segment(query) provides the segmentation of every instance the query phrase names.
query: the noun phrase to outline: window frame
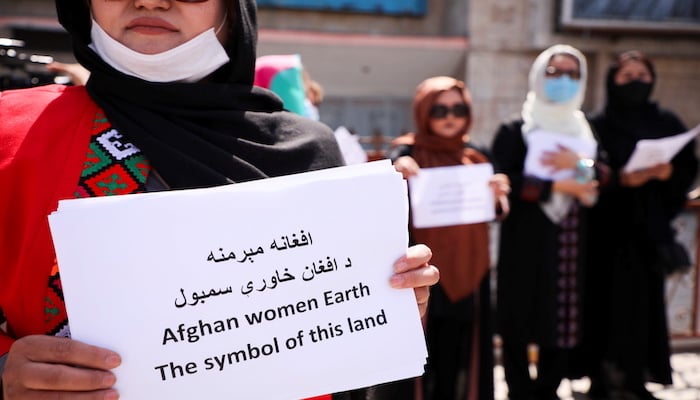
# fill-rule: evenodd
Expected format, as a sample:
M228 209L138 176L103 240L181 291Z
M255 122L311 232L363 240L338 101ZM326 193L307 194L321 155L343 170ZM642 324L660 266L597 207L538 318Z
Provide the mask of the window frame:
M586 18L575 15L574 1L583 1L590 2L595 0L561 0L559 3L558 22L560 28L564 30L590 31L594 31L610 33L646 33L679 34L700 34L700 15L697 22L687 21L674 21L664 20L660 21L648 19L646 20L637 19L637 20L608 17L601 16L600 18Z
M394 16L424 16L427 12L427 0L318 0L312 2L308 0L257 0L258 7L262 9L285 9L304 10L328 12L343 12L365 14L387 15ZM374 7L368 7L365 3L374 2ZM322 3L320 4L308 4L310 3Z

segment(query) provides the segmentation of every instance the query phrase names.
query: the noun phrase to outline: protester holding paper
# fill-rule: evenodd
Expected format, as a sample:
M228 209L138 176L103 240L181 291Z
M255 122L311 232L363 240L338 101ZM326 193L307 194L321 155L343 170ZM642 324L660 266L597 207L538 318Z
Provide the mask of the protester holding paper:
M542 52L533 63L529 76L529 91L522 107L521 118L501 125L494 140L492 150L496 171L507 174L512 183L510 214L501 224L497 274L497 326L503 341L503 359L510 400L557 399L556 391L562 378L578 375L573 360L581 339L582 275L586 251L585 234L588 209L595 203L599 184L605 180L605 167L598 158L596 140L580 108L584 98L587 73L586 59L580 51L568 45L555 45Z
M256 38L256 8L254 1L212 0L152 0L92 1L56 0L59 20L72 36L76 59L91 72L86 86L49 86L0 93L0 186L7 188L0 196L0 312L0 367L3 399L7 400L38 397L117 398L113 369L122 362L118 353L65 338L70 336L59 272L46 218L62 199L116 195L167 189L201 188L339 166L343 161L330 128L311 120L282 111L280 100L269 91L253 87ZM414 288L420 308L425 310L429 287L439 279L436 268L428 265L430 250L424 246L414 246L393 266L392 287ZM122 322L139 330L137 315L134 320ZM114 256L130 250L116 247Z
M426 318L429 358L426 373L422 380L423 398L436 400L455 399L458 393L477 393L479 399L493 399L493 357L489 276L489 227L486 220L478 223L418 228L412 223L411 232L414 241L428 244L433 249L436 262L441 272L441 283L432 287L431 301ZM480 165L489 162L487 156L469 143L469 129L472 124L471 97L463 82L449 77L440 76L427 79L417 87L413 108L416 131L394 139L390 156L396 169L411 183L411 179L432 168L462 165ZM502 174L491 175L489 181L483 183L486 190L490 184L492 193L490 204L484 205L504 215L508 209L507 194L510 189L507 177ZM466 375L466 380L457 378Z
M602 399L632 396L641 399L655 399L643 386L647 380L663 384L671 384L670 350L664 296L664 278L670 263L661 256L674 245L675 236L671 222L682 210L697 172L698 162L694 152L695 140L690 141L670 161L639 169L626 168L637 143L642 140L665 138L685 132L686 128L676 115L660 107L649 99L657 77L652 62L639 51L628 51L619 55L609 68L607 76L607 102L605 108L590 120L599 137L602 148L608 155L615 183L601 197L592 214L591 226L592 254L588 270L587 305L587 353L591 359L591 399Z

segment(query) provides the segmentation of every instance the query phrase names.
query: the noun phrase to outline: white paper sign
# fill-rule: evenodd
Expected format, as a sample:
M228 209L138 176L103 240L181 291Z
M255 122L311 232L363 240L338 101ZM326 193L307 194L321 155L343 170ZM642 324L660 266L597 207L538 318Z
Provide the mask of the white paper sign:
M635 148L624 168L624 172L631 172L651 167L660 164L670 162L676 154L681 151L683 147L700 133L700 124L685 133L657 139L646 139L640 140L636 143Z
M340 126L334 131L334 135L338 144L344 159L347 165L350 165L367 162L368 158L367 154L360 143L357 135L353 134L344 126Z
M558 146L562 146L568 148L576 153L588 158L595 158L597 149L597 144L595 140L588 140L580 138L569 137L563 135L542 130L538 130L532 132L527 135L527 153L525 161L524 172L527 175L534 176L538 178L556 180L572 178L576 172L572 169L554 171L550 166L543 165L541 161L545 152L554 152L558 151Z
M422 375L427 355L420 318L412 289L395 290L388 286L392 263L406 251L407 197L404 181L387 161L207 189L191 190L63 201L50 217L73 338L117 351L124 361L115 371L121 399L298 399Z
M485 163L481 164L430 168L422 168L418 175L409 178L409 187L411 199L411 213L413 227L424 228L476 223L490 221L495 218L495 202L493 192L488 183L494 173L492 165Z

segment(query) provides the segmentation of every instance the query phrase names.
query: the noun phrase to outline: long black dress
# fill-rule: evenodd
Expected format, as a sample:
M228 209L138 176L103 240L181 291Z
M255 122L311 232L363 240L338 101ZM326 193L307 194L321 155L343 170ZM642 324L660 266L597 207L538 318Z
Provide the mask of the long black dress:
M687 193L697 173L698 162L694 153L694 141L686 146L672 161L673 173L668 181L653 180L635 188L615 184L602 194L590 217L591 254L587 280L586 328L585 341L588 354L591 358L591 377L595 383L627 390L632 387L639 387L647 380L665 384L671 384L670 350L664 296L664 276L657 266L657 244L672 241L675 236L670 223L684 207ZM600 144L608 157L613 176L617 176L629 158L638 140L659 138L685 132L685 127L675 115L650 102L635 108L618 106L610 100L604 111L591 119L591 125L599 137Z
M552 181L523 175L527 147L522 134L522 121L514 121L500 126L493 143L492 154L497 172L506 173L511 180L510 213L501 224L497 275L497 331L503 338L503 358L510 399L552 399L562 378L579 376L582 372L573 358L578 358L582 321L583 269L586 253L587 208L574 201L565 219L557 224L551 221L540 207L540 202L548 200L552 193ZM528 343L536 343L540 347L538 380L530 382L526 350Z

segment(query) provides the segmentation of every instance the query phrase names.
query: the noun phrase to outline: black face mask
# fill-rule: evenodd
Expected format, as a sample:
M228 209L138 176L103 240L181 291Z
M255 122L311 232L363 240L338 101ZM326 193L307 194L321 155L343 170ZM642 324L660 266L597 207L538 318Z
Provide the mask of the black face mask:
M627 108L632 108L641 106L647 103L650 97L653 85L651 84L636 80L622 85L611 85L609 95L611 101L616 105Z

